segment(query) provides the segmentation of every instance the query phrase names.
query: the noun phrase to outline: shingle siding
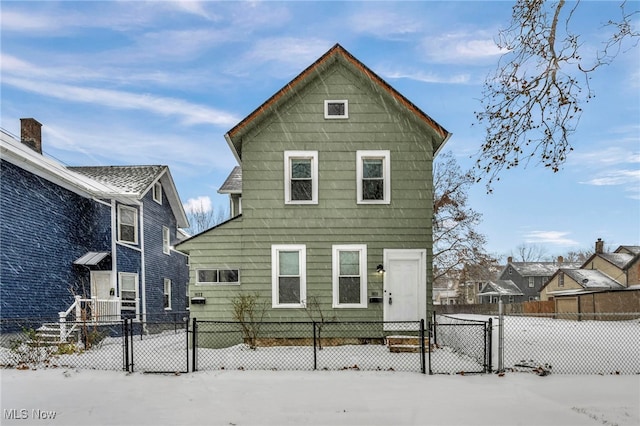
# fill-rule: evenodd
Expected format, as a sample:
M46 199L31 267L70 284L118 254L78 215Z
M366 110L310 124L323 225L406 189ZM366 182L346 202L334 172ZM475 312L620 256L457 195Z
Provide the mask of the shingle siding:
M1 161L1 189L0 202L3 207L0 211L1 273L0 295L2 318L37 316L57 317L58 312L66 310L73 301L73 293L80 294L83 281L88 284L88 276L82 268L73 266L73 261L88 251L110 250L110 219L108 207L87 199L32 174L6 161Z

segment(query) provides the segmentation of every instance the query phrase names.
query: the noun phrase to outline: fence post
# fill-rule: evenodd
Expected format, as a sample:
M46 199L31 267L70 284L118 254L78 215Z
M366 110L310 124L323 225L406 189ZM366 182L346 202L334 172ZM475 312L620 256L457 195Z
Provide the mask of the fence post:
M428 349L428 367L429 375L432 375L431 358L431 350L433 343L430 338ZM435 327L431 321L431 319L428 324L429 333L430 337L434 335L434 331Z
M437 345L437 324L436 313L434 310L433 315L433 322L432 320L433 328L433 344Z
M194 317L192 323L193 323L192 328L192 370L193 372L197 371L197 356L196 358L197 352L197 318Z
M129 355L128 336L129 332L128 331L128 325L127 320L128 319L124 318L122 324L122 330L124 343L123 348L123 370L129 372Z
M492 318L489 318L487 324L484 326L489 328L485 330L485 372L492 373Z
M420 323L420 337L421 359L421 373L426 375L425 347L425 320L421 318Z
M503 303L501 297L498 304L499 308L499 313L498 336L498 372L504 372L504 333L503 335L504 322Z
M317 349L316 338L317 340L316 331L316 322L312 320L313 332L313 370L317 370Z

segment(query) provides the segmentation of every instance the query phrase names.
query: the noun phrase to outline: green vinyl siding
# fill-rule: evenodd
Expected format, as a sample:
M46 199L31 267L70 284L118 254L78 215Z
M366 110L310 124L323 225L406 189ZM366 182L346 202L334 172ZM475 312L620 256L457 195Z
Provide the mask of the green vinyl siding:
M267 113L264 119L242 136L242 217L201 235L182 245L181 250L189 251L192 274L190 293L201 292L207 299L206 305L191 306L192 312L197 318L226 319L231 316L231 299L240 292L259 293L268 303L267 320L310 320L309 314L303 309L271 308L272 277L271 264L271 245L306 244L307 299L313 298L318 302L326 317L341 320L382 320L382 303L368 303L367 308L332 308L332 245L366 244L367 298L373 295L382 296L383 276L376 272L377 265L383 263L383 249L427 249L428 263L427 277L431 277L432 172L433 134L407 110L364 79L339 63L302 88L275 112ZM357 204L356 185L356 151L388 150L390 154L391 204ZM318 204L285 204L284 151L318 151ZM240 285L235 287L195 286L194 269L206 266L240 268ZM349 103L349 119L324 120L324 103L325 99L347 99ZM431 305L431 293L429 289L426 302Z

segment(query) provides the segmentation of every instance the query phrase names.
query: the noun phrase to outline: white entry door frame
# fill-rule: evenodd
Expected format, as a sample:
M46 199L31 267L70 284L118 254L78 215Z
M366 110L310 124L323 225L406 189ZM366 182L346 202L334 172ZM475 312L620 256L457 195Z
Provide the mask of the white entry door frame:
M422 319L426 320L427 296L426 263L426 249L384 249L383 254L385 271L383 284L384 290L383 313L384 321L418 321ZM385 324L385 330L402 329L408 329L399 325Z

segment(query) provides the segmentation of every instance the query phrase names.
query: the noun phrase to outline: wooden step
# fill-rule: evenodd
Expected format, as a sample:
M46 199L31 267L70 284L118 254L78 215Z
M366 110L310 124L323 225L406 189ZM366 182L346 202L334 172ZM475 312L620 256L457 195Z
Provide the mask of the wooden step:
M397 353L417 353L421 351L420 339L419 336L401 336L398 335L394 336L387 336L387 345L390 352ZM425 336L424 341L425 349L427 349L429 344L429 339Z

